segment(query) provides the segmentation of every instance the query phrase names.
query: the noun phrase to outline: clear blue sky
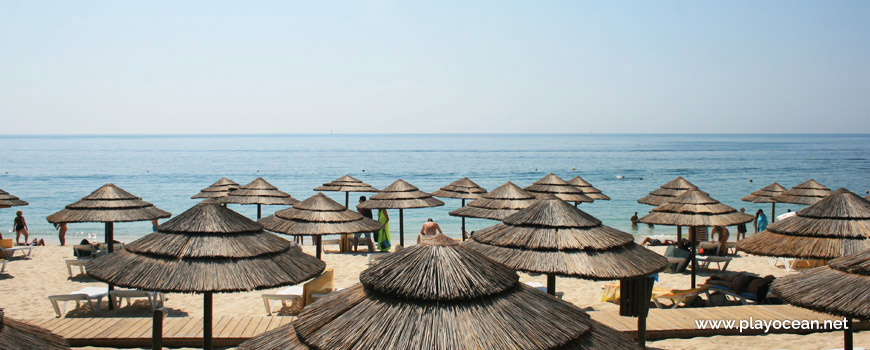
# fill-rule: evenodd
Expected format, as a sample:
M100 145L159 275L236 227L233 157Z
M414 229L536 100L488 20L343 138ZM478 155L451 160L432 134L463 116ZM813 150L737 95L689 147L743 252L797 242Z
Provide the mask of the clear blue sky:
M620 132L687 133L753 132L870 133L870 1L417 1L25 1L3 0L0 5L0 134L237 133L346 133L508 132L609 133Z

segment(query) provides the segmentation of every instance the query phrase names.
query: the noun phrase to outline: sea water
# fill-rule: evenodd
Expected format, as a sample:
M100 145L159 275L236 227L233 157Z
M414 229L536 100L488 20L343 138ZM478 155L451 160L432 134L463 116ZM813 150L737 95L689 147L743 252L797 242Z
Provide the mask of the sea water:
M750 214L761 208L770 216L770 205L743 202L739 199L775 181L788 188L811 178L834 190L842 186L863 196L870 185L870 135L458 135L255 135L183 136L0 136L3 146L0 156L0 188L29 202L29 206L0 209L0 232L9 238L16 210L23 210L33 236L45 238L49 244L57 244L56 230L44 218L107 183L113 183L167 211L178 215L198 202L190 197L220 178L227 177L243 185L259 176L301 201L311 196L315 187L347 174L381 189L400 178L429 193L465 176L490 191L509 180L524 188L551 171L566 180L579 175L613 199L581 204L580 208L608 225L638 236L674 234L675 228L662 226L632 228L629 219L635 211L640 217L653 208L635 201L677 176L682 176L723 203L736 208L745 207ZM459 199L442 199L446 204L441 207L404 210L406 240L412 243L426 218L434 218L449 236L460 237L460 218L446 214L461 206ZM126 243L151 232L150 222L115 223L115 238ZM70 223L67 240L75 243L82 238L103 239L103 225L96 223ZM498 223L490 220L467 219L468 232ZM256 205L230 205L231 209L255 219ZM398 242L398 212L392 210L393 241ZM779 204L777 214L804 206ZM344 193L326 192L328 196L344 204ZM264 217L284 207L263 206ZM351 207L358 203L358 196L370 194L351 193Z

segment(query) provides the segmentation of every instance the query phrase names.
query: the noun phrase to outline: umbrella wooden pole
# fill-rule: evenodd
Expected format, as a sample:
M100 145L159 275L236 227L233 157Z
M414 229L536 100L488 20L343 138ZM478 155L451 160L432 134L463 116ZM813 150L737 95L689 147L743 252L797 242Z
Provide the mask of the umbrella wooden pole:
M696 285L696 273L698 268L696 258L696 253L697 227L689 227L689 234L691 242L691 254L692 264L691 281L691 285L690 289L694 289Z
M403 209L400 208L399 210L400 216L400 246L404 247L404 236L403 213Z
M261 217L261 204L258 203L257 206L257 219L259 220Z
M776 219L775 210L775 202L772 203L771 216L771 224L773 221L774 223Z
M346 196L346 203L345 205L346 209L349 209L349 192L345 192Z
M844 332L844 350L853 350L853 338L852 319L847 317Z
M313 236L313 238L316 242L316 257L317 259L321 259L322 245L322 237L320 236Z
M212 350L212 307L213 303L212 298L212 292L205 292L204 295L203 331L203 349L208 350Z
M679 242L682 238L682 231L681 226L677 226L677 241Z
M556 295L556 276L553 274L547 274L547 293L554 296Z
M638 315L637 325L638 329L637 334L637 343L641 348L646 349L645 345L646 337L646 327L647 329L646 315Z
M465 217L462 217L461 222L462 222L461 226L461 230L462 240L465 241L466 239L466 232ZM461 199L462 207L466 206L465 205L465 199Z
M105 240L108 247L108 252L111 253L113 252L113 222L105 222ZM108 310L114 310L114 304L109 297L109 301ZM112 291L114 286L112 284L108 284L108 291Z

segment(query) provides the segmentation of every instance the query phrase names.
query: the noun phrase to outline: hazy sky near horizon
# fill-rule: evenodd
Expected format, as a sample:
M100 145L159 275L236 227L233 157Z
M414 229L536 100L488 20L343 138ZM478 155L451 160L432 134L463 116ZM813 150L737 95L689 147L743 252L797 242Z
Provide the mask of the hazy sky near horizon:
M870 133L870 1L324 1L6 1L0 2L0 121L4 134L377 133L635 133Z

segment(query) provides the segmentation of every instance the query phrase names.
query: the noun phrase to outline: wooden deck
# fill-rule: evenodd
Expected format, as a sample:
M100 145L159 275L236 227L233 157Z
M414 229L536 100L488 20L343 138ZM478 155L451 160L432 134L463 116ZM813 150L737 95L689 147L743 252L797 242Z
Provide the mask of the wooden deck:
M744 305L743 306L667 309L651 309L647 322L647 339L686 338L702 336L727 335L751 335L774 333L798 333L802 334L837 330L772 329L767 333L762 329L745 329L741 332L737 329L712 329L708 327L700 330L696 326L695 320L736 320L739 325L739 320L760 320L765 321L782 320L818 320L821 325L826 320L844 320L835 317L788 305ZM619 316L617 311L593 311L588 313L595 320L635 338L637 331L637 318ZM870 323L854 321L853 326L855 330L863 330L870 329Z
M25 319L21 321L45 328L69 340L71 346L124 347L151 347L152 318L53 318L51 319ZM214 318L213 327L213 344L217 347L227 347L236 346L245 340L293 321L296 317L240 316L222 316ZM164 319L163 346L168 347L200 347L202 343L202 317L172 317Z

